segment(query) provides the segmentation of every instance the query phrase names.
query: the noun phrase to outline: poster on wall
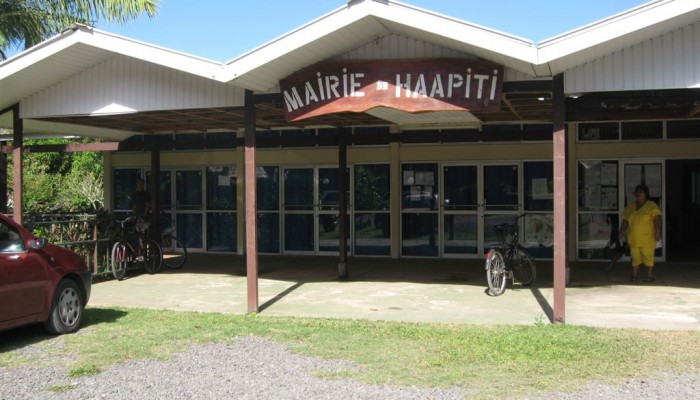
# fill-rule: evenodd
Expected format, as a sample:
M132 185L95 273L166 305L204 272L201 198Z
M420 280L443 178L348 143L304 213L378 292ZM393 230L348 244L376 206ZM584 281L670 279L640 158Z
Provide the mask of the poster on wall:
M605 161L588 160L590 161L579 161L579 174L581 181L579 187L579 191L581 209L590 211L601 210L616 210L619 204L618 169L618 162Z

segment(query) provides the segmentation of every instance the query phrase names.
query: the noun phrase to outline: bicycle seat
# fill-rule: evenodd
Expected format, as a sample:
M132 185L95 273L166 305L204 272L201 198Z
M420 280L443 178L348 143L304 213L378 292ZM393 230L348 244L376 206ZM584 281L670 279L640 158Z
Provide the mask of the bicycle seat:
M175 230L175 228L173 227L168 227L170 228L166 228L162 229L162 234L164 235L168 235L172 234Z
M509 234L515 233L517 230L517 226L512 224L506 223L502 223L504 224L499 224L494 226L493 229L496 232L501 232Z

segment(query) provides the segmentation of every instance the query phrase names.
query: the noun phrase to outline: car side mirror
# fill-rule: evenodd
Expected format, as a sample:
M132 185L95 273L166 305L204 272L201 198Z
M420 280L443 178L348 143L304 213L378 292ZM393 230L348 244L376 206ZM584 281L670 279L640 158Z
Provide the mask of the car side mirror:
M34 239L29 239L27 242L27 247L28 247L34 250L39 250L43 249L47 246L49 242L46 238L32 238Z

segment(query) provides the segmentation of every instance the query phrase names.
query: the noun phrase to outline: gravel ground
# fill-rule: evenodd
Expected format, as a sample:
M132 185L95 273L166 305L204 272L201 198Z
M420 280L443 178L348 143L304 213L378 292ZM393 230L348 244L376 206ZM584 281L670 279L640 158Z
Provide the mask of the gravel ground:
M165 361L149 360L135 360L114 366L96 375L74 378L67 377L65 369L60 367L28 367L0 368L0 400L19 399L129 399L316 399L466 399L478 392L465 388L431 388L372 386L349 380L327 380L314 377L314 371L336 371L358 368L349 362L334 360L320 360L291 353L283 344L256 337L248 337L235 341L191 346L188 351L180 353ZM575 393L553 393L546 396L525 396L510 393L515 398L568 399L690 399L700 397L700 375L672 375L653 380L632 380L620 386L594 384L584 391ZM22 353L34 355L32 345L22 347Z

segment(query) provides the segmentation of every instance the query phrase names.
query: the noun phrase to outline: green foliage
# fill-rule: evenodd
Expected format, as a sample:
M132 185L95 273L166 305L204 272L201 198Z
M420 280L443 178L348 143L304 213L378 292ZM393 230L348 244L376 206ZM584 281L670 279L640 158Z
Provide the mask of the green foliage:
M102 370L94 364L83 364L70 369L68 373L70 377L74 378L82 376L93 375L98 374Z
M103 155L99 152L32 152L24 154L23 172L24 176L24 212L29 213L42 212L46 213L67 212L91 212L103 206L104 202L103 183ZM62 145L74 143L90 143L92 139L48 139L26 141L25 146L40 145ZM12 177L12 163L8 162L8 175ZM8 191L14 190L11 181L8 185Z
M88 25L94 25L95 20L104 20L122 23L146 13L150 17L154 17L161 0L11 0L0 0L0 49L4 50L16 47L28 48L55 34L77 23ZM4 54L2 54L0 60L4 59Z

